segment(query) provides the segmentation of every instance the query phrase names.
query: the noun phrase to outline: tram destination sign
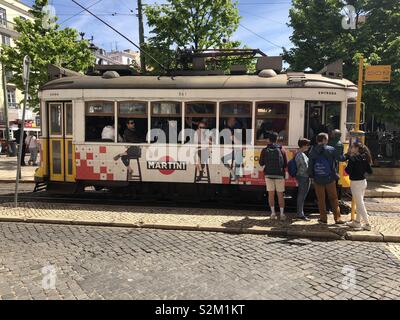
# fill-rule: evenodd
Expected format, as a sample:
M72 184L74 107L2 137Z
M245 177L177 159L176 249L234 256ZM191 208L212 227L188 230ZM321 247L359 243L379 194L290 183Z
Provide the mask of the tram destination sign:
M365 80L367 83L376 82L385 83L389 83L391 79L391 65L374 65L370 66L367 66L365 72Z

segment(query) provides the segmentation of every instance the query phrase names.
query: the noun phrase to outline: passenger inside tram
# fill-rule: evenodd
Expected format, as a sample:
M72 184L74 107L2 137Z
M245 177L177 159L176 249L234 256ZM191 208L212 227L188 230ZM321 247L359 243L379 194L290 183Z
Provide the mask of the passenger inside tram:
M161 102L153 102L151 106L152 110L151 111L152 115L151 120L151 131L152 129L151 143L181 143L178 141L179 135L182 127L181 110L181 102L175 102L163 101Z
M108 126L114 126L114 106L113 102L105 101L95 101L93 102L87 102L85 109L86 116L85 117L85 141L95 142L99 142L104 141L102 138L103 129ZM106 136L106 140L110 140L110 135Z
M243 132L239 131L244 128L243 127L242 122L238 119L234 117L229 117L223 120L222 121L222 126L220 126L221 133L220 140L220 144L230 144L234 143L237 144L241 144L243 139L240 139L241 137L243 138ZM224 133L223 129L228 129L230 132L228 136Z
M147 123L147 119L122 118L118 120L118 131L119 135L118 142L139 143L145 143L146 141Z
M213 102L190 102L185 105L186 109L186 114L184 126L185 126L185 143L196 143L197 139L193 134L198 130L200 126L205 130L212 131L216 129L216 104Z
M118 139L118 142L141 143L146 142L146 137L148 129L148 123L147 119L148 115L148 106L147 102L139 101L123 101L118 103L118 132L122 139Z
M85 140L91 142L98 142L105 141L102 137L103 130L105 127L113 125L114 121L112 117L104 117L98 116L88 117L87 115L86 120ZM105 140L110 140L109 139L109 138L105 138Z
M237 141L238 143L247 144L251 144L251 134L245 130L252 128L251 115L251 103L245 102L223 102L220 107L221 112L220 121L220 131L226 129L230 129L231 133L235 132L237 137L242 141ZM220 143L223 144L231 143L231 140L227 141L220 139ZM246 140L246 134L250 135Z
M106 125L103 129L101 135L101 139L106 142L114 142L115 138L115 131L114 124L115 123L111 122L107 124Z
M137 130L136 129L135 119L127 119L126 121L125 128L123 132L122 139L123 137L123 142L132 143L140 143L145 142L145 139L144 139L139 135Z

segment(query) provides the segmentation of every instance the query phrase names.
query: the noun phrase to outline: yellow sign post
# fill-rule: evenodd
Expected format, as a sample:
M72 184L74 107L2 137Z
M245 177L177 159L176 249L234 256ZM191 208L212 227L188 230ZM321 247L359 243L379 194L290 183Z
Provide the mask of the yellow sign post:
M364 64L364 59L360 57L359 64L358 87L358 91L357 95L355 115L355 127L353 132L351 132L351 136L350 147L353 140L354 141L358 140L362 142L363 143L365 143L365 133L362 131L360 131L361 113L362 92L363 86ZM354 199L352 199L351 218L352 222L353 221L355 220L356 210L356 205Z
M351 136L350 147L352 142L353 141L359 141L365 145L365 132L360 130L362 95L363 83L364 79L364 59L360 57L359 64L358 87L358 91L356 103L355 118L355 126L354 131L350 132ZM365 78L366 84L381 83L389 83L391 79L391 65L376 65L372 66L370 65L365 67ZM351 220L355 221L356 209L356 205L354 199L352 199Z

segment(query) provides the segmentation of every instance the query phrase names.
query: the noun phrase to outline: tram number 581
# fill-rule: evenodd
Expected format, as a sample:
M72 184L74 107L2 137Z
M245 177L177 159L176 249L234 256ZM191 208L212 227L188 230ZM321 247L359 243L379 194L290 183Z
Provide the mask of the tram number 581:
M186 97L187 96L187 92L181 91L179 93L178 91L178 96L181 97Z

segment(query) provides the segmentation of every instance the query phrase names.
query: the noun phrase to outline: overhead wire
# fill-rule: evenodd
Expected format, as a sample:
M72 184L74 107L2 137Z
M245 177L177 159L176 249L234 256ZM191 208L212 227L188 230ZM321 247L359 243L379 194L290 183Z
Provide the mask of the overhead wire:
M278 48L282 48L282 46L280 46L271 41L267 39L263 36L259 34L247 27L240 23L239 22L239 26L240 26L253 34L262 39L268 43Z
M84 12L85 12L85 10L81 10L81 11L75 14L59 23L60 25L79 15ZM88 6L87 8L90 8L94 6L103 1L104 0L99 0L94 3Z

